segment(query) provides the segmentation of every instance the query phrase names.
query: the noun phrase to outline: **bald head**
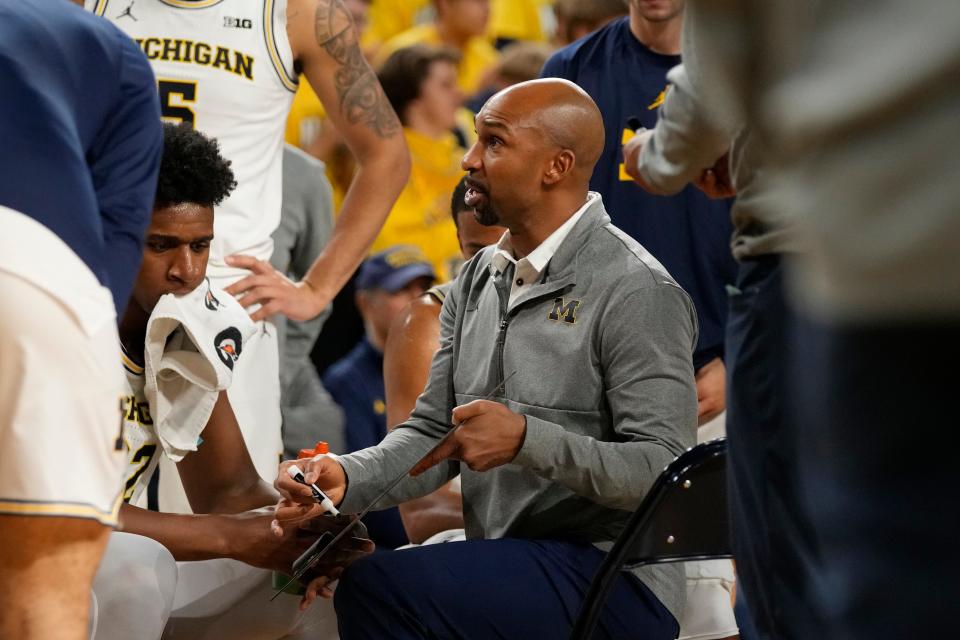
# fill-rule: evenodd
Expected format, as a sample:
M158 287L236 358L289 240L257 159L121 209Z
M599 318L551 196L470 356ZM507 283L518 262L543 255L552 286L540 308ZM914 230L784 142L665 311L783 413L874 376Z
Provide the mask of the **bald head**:
M502 113L514 121L518 127L534 129L538 139L558 148L572 151L576 159L575 173L589 180L604 146L604 130L602 116L597 106L587 93L574 83L563 79L544 78L513 85L492 96L484 106L484 110Z

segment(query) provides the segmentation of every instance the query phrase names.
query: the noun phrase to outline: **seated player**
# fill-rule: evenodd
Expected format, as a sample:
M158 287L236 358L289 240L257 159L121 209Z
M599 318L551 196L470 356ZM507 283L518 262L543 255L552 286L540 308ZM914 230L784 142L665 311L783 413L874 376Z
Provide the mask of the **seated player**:
M389 331L384 352L383 363L387 423L391 428L406 421L412 412L417 398L423 391L427 381L433 355L440 346L440 309L453 281L431 288L423 295L411 302L395 319ZM419 544L438 533L463 528L462 502L459 487L459 480L455 479L429 495L399 504L399 512L410 541ZM468 260L485 247L498 241L507 229L499 225L483 226L475 219L475 210L464 203L467 184L462 178L454 191L451 202L451 214L456 227L457 240L464 260Z
M94 583L97 623L94 638L159 638L171 611L203 599L202 615L191 611L190 619L176 620L178 637L188 637L195 627L229 623L257 633L256 637L285 637L297 622L289 606L270 605L276 617L258 616L259 629L245 622L240 614L221 615L270 576L268 569L289 573L293 561L318 537L305 529L330 520L317 518L279 538L270 532L271 509L257 510L277 502L277 492L260 478L252 463L224 388L216 392L208 416L200 416L200 436L193 448L173 445L199 410L195 405L183 406L196 395L167 393L154 407L147 399L151 388L149 354L155 358L150 321L183 309L181 320L186 334L199 344L205 335L215 336L216 352L227 371L243 365L242 333L253 324L237 302L205 281L206 262L213 234L214 208L236 185L228 162L219 155L217 143L186 126L164 125L164 151L154 210L147 234L143 262L119 328L129 395L125 398L124 426L130 464L117 533L113 533ZM133 506L147 486L162 450L174 458L183 456L177 467L195 515L160 513ZM158 409L185 420L169 429L159 416ZM161 346L165 356L172 350L173 338ZM368 551L373 544L352 542ZM163 304L163 315L153 313ZM236 637L225 629L223 637Z

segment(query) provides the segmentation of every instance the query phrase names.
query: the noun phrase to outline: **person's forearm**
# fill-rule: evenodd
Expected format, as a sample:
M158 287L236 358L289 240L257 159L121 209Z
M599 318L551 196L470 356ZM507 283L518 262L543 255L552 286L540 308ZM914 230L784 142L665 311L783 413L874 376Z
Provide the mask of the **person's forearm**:
M401 425L387 434L386 438L375 446L337 458L347 475L347 491L339 508L346 513L355 513L361 510L400 474L405 472L424 455L438 443L440 435L429 435L406 425ZM450 463L441 463L417 477L408 477L377 503L377 509L384 509L431 493L451 479L454 474Z
M276 504L280 498L279 493L270 485L258 477L254 485L232 487L218 494L212 495L201 510L194 507L194 511L212 514L235 514L262 507Z
M663 468L683 450L671 451L665 443L650 441L624 442L604 442L565 430L562 426L528 415L525 442L513 463L526 467L542 477L563 485L575 493L590 499L605 507L630 511L637 507Z
M404 527L411 542L419 544L431 536L440 532L464 527L462 500L461 494L450 489L449 484L426 496L403 503L399 505L399 510Z
M147 537L163 544L178 561L201 560L224 557L229 557L230 548L229 519L221 515L206 515L159 513L125 504L121 506L118 530Z
M410 160L402 138L397 137L383 142L391 150L362 162L347 194L328 243L323 251L316 259L303 279L314 291L321 300L329 301L339 291L362 261L382 227L396 199L406 183L409 173Z

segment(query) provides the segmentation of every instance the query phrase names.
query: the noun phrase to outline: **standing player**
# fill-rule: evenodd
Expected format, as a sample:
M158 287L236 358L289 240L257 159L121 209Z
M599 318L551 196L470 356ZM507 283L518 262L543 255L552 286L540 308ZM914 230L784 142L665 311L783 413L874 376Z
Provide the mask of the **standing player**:
M314 317L324 309L362 260L408 177L410 163L397 118L362 55L349 13L339 0L133 0L133 5L115 0L86 0L86 7L113 22L134 38L154 65L164 120L186 122L219 141L225 157L231 161L239 186L219 210L208 275L213 283L240 297L243 306L263 305L251 315L257 322L279 312L299 321ZM280 222L283 131L300 72L306 76L357 159L359 169L345 200L329 243L300 283L293 283L268 264L272 253L271 234ZM262 476L272 479L281 445L277 331L267 321L245 350L246 365L236 375L229 395L255 463Z
M116 516L122 465L118 403L122 382L117 366L116 305L125 304L141 254L142 234L148 220L160 157L160 130L153 75L143 55L115 28L59 0L0 1L0 141L0 377L0 617L0 638L74 640L86 636L90 584Z

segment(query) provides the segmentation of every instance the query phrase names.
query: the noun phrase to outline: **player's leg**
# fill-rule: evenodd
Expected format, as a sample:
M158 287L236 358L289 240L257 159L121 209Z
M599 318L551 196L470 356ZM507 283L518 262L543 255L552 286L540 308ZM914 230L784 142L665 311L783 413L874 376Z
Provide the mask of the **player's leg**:
M551 639L568 637L591 580L605 555L593 546L542 540L498 539L446 543L375 554L357 561L344 572L334 596L341 637L345 640L444 638L502 638ZM624 572L615 582L595 634L597 638L641 637L650 640L675 639L679 627L673 616L642 582Z
M92 315L105 320L97 324L79 322L75 309L26 280L0 270L0 408L0 558L0 594L0 638L86 638L91 582L116 514L121 486L123 451L116 449L120 425L119 403L121 378L118 343L113 313ZM91 273L91 296L105 296L104 303L112 310L108 291L98 286Z
M172 615L163 636L180 640L208 640L245 637L271 639L337 640L336 618L330 600L318 601L305 612L299 610L300 596L282 594L274 601L269 601L273 593L271 572L228 559L179 563L180 577Z
M171 612L178 578L177 564L172 555L162 544L149 538L133 534L114 532L110 536L104 556L93 581L93 592L97 605L97 619L91 634L92 640L126 640L132 638L147 640L160 638Z

